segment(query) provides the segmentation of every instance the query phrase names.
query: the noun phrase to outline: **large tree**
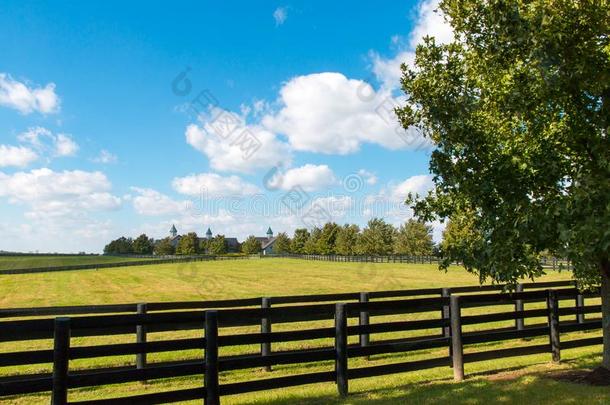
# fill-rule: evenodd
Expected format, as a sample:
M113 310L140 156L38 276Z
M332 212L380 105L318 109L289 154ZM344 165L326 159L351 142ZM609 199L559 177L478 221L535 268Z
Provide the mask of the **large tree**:
M291 245L290 249L292 253L299 254L305 254L305 245L310 236L309 231L305 228L299 228L295 229L293 239L292 237Z
M274 253L281 254L286 253L290 253L291 249L291 241L287 234L284 232L282 232L278 234L274 243L273 250Z
M394 253L405 255L419 256L430 255L432 254L434 245L432 237L432 227L420 221L409 219L406 223L402 224L398 230L395 238L394 249Z
M136 238L133 242L132 247L134 253L139 254L145 255L152 254L153 250L153 242L146 234L142 234Z
M169 238L165 238L157 242L154 248L154 252L156 255L160 255L162 256L167 255L171 255L175 254L175 249L171 242Z
M532 278L544 274L537 257L544 250L569 258L574 265L574 277L586 284L601 284L604 344L603 367L610 369L610 121L610 3L606 1L542 0L442 0L439 6L455 34L454 42L439 45L430 37L417 47L414 69L403 65L403 88L407 96L406 106L396 111L403 126L419 128L435 145L430 164L436 186L431 194L414 202L414 209L421 219L449 218L469 224L474 231L470 240L447 249L443 268L453 260L461 260L467 269L498 282L514 283L521 278Z
M246 254L257 254L261 252L261 243L255 236L251 235L241 244L241 251Z
M320 236L317 242L318 246L317 250L319 254L326 255L331 255L336 253L336 240L340 227L336 223L332 222L327 222L322 228Z
M367 225L363 230L360 237L358 239L358 244L357 249L359 254L376 255L387 255L392 253L396 231L392 225L387 223L382 219L378 218L374 218L368 221Z
M199 240L197 234L193 232L190 232L182 237L178 243L176 250L176 254L181 255L196 255L199 251Z
M359 234L360 230L358 226L354 224L346 224L340 228L336 239L335 248L337 254L347 256L356 254L357 252L356 248L358 243Z

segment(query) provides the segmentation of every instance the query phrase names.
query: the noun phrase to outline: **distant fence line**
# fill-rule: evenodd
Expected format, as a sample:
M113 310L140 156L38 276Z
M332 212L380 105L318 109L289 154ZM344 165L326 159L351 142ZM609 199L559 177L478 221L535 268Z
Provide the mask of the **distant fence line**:
M10 269L0 270L0 275L40 273L45 272L97 269L162 264L184 263L193 262L227 260L235 260L267 258L288 258L318 261L362 263L393 263L426 264L438 263L441 259L436 256L384 255L353 255L349 256L337 255L284 254L235 255L207 255L185 256L123 255L112 255L112 257L137 258L145 259L120 262L83 264L29 268ZM555 270L560 268L571 269L569 261L555 258L549 259L544 258L540 261L543 267Z
M22 375L0 378L0 396L52 391L52 404L67 404L68 389L186 376L204 375L202 387L87 401L82 403L93 404L132 403L163 403L204 398L206 404L219 404L220 396L323 382L334 382L341 396L349 395L348 382L353 379L450 366L457 381L464 379L464 363L550 352L553 361L560 361L561 350L602 344L601 336L564 340L561 333L601 329L601 318L585 318L585 314L601 314L601 305L585 305L585 298L599 298L599 291L583 292L573 288L573 281L520 284L516 293L496 293L504 286L475 286L299 296L268 297L232 300L67 307L6 309L0 311L0 317L9 318L57 314L68 315L85 311L98 314L112 312L113 315L9 320L0 322L0 342L11 342L38 339L54 339L53 349L0 354L0 367L53 363L53 374ZM270 371L273 365L301 364L319 361L334 361L334 368L324 371L228 383L219 381L219 372L264 367ZM419 360L354 368L348 367L348 359L375 355L406 352L443 347L448 349L447 355L431 354ZM106 357L119 355L134 355L135 365L71 371L68 360ZM136 342L71 347L71 337L118 335L135 332ZM198 348L201 354L194 359L160 363L146 363L147 353L172 352ZM307 349L271 352L271 343L306 341L323 338L334 339L334 345ZM204 330L204 337L155 341L147 341L147 332ZM271 325L334 319L334 327L272 331ZM261 344L261 352L232 356L219 356L219 347L250 345ZM418 330L427 335L396 339L370 340L372 334ZM470 350L473 344L514 340L517 344L507 349ZM463 313L463 308L480 308L492 306L510 306L508 311L472 315ZM462 327L501 321L514 321L513 326L472 331ZM260 333L219 334L219 328L260 326ZM418 314L417 320L370 322L371 318L388 315L405 315ZM549 336L548 343L519 345L520 339ZM547 303L545 308L525 309L525 303ZM358 343L348 344L348 336L358 336ZM524 322L534 318L545 318L545 323ZM357 318L357 325L348 326L348 318ZM560 300L572 302L575 306L559 305ZM305 305L284 305L309 302ZM191 311L170 312L178 309Z

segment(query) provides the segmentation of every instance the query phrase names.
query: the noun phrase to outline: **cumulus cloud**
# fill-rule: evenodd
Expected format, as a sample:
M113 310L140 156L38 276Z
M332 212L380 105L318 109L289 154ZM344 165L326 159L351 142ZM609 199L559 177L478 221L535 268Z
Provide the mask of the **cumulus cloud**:
M23 146L0 145L0 167L14 166L17 167L24 167L28 165L39 158L37 154L34 150Z
M222 176L215 173L202 173L187 176L174 178L172 184L173 188L178 192L182 194L194 196L217 197L225 197L251 195L259 193L260 189L254 185L245 181L239 177L234 175L230 176Z
M373 186L373 185L377 184L378 180L377 176L373 173L365 169L361 169L358 171L358 175L362 177L365 182L369 185Z
M43 127L32 127L18 136L18 140L23 143L26 143L41 153L47 153L53 156L59 157L74 156L79 148L78 144L74 141L70 135L62 133L55 134L51 131Z
M283 25L287 18L287 9L284 7L277 7L273 13L273 17L277 26Z
M95 158L91 159L94 163L109 164L115 163L118 161L118 157L114 154L110 152L105 149L102 149L99 154Z
M285 84L280 91L279 103L281 107L277 113L266 115L262 121L263 126L277 133L285 135L295 150L332 154L347 154L357 152L363 143L377 144L390 149L398 149L421 144L421 136L413 130L404 131L398 122L393 109L400 104L400 100L393 97L390 92L383 90L377 91L368 83L362 80L350 79L340 73L325 72L295 77Z
M432 190L434 184L432 175L415 175L392 187L390 191L390 196L396 200L403 201L408 197L409 193L423 195L427 194L428 191Z
M37 219L67 217L81 217L88 212L116 210L121 206L121 199L110 193L111 183L102 172L90 172L78 170L57 172L47 168L43 168L24 172L17 172L10 175L0 172L0 197L7 197L10 203L26 205L30 209L26 213L26 218Z
M323 208L328 214L330 218L329 221L337 221L344 217L353 206L355 202L351 196L328 196L326 197L321 197L315 198L312 202L312 206L319 206Z
M244 173L251 173L259 169L264 169L280 164L290 164L292 157L292 152L287 144L279 140L275 134L258 125L247 125L244 117L226 110L211 108L208 114L199 115L200 125L191 124L186 128L185 135L187 143L205 155L208 159L212 168L219 171L228 171Z
M443 13L438 7L439 0L424 0L418 6L415 25L408 37L407 45L397 53L394 57L388 58L383 57L374 51L370 52L373 72L384 88L395 89L400 86L401 71L400 67L402 63L413 66L415 58L415 49L425 36L429 36L434 37L437 43L447 43L453 41L453 31L450 25L445 21ZM392 42L397 42L394 38Z
M132 187L132 190L138 194L131 199L134 208L138 214L150 216L155 216L180 213L186 211L189 206L189 201L177 201L168 196L150 188L146 188Z
M24 114L29 114L35 111L45 114L59 112L60 100L55 91L55 83L50 83L43 87L31 87L27 84L16 80L6 73L0 73L0 105L15 109Z
M318 165L306 164L306 165L288 170L284 172L278 172L268 180L267 186L272 189L279 189L288 190L299 187L306 191L314 191L324 189L337 183L337 180L332 170L326 165Z

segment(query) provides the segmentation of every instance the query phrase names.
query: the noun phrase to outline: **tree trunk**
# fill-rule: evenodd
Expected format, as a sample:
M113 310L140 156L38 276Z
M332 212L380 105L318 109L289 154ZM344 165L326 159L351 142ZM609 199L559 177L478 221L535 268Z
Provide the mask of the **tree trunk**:
M610 370L610 261L604 260L601 264L601 271L602 281L601 286L602 308L602 317L603 339L603 356L602 365L605 369Z

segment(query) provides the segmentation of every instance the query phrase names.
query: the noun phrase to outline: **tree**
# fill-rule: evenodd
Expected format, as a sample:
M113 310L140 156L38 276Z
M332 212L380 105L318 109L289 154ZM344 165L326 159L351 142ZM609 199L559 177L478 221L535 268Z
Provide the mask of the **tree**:
M282 232L278 234L274 243L273 249L274 253L282 254L283 253L290 253L291 249L291 241L287 234L284 232Z
M363 230L361 236L358 240L358 251L360 254L375 255L387 255L392 253L393 249L395 235L396 231L394 227L383 220L378 218L375 218L368 221L367 226Z
M601 284L604 344L602 366L610 370L610 195L610 38L610 2L552 0L519 1L443 0L439 6L453 29L456 39L448 44L437 44L433 38L427 38L417 47L414 70L403 66L403 89L407 95L406 105L396 111L404 128L416 127L435 144L430 163L435 185L433 192L424 198L412 198L411 202L418 217L427 221L442 217L470 222L477 235L469 244L446 244L442 267L446 268L452 260L462 260L468 270L498 282L516 283L520 278L533 278L544 274L537 256L545 250L570 259L575 267L573 275L585 285Z
M203 254L208 254L209 252L210 244L211 240L206 238L204 238L200 240L199 245L199 252Z
M401 225L396 235L394 246L394 253L405 255L420 256L431 255L433 250L434 245L432 237L432 227L422 222L413 219L409 219L406 223Z
M251 235L242 243L241 248L242 252L246 254L256 254L261 252L261 243L255 236Z
M358 243L359 234L360 230L357 225L350 224L346 224L339 229L337 236L335 245L335 249L337 254L347 256L357 254L356 247Z
M320 254L318 241L319 241L322 232L320 228L314 227L311 232L309 237L306 242L303 248L305 254Z
M331 255L336 253L335 245L337 236L340 228L336 223L329 222L324 225L322 229L319 237L317 241L317 250L319 254L326 255Z
M292 253L297 254L305 254L305 245L310 236L310 234L308 230L304 228L299 228L294 231L294 235L292 240L290 249Z
M190 232L182 237L178 243L176 250L176 254L181 255L196 255L199 251L199 242L197 234L193 232Z
M171 243L170 239L168 238L164 238L157 243L154 248L154 253L157 255L173 255L175 252L174 246Z
M121 237L112 241L104 247L104 254L129 254L133 253L133 241L131 238Z
M215 255L222 255L227 253L228 246L226 241L224 235L217 235L210 241L209 248L209 253Z
M151 239L145 234L142 234L136 238L133 242L132 248L134 253L139 254L145 255L152 254L153 250L153 244Z

